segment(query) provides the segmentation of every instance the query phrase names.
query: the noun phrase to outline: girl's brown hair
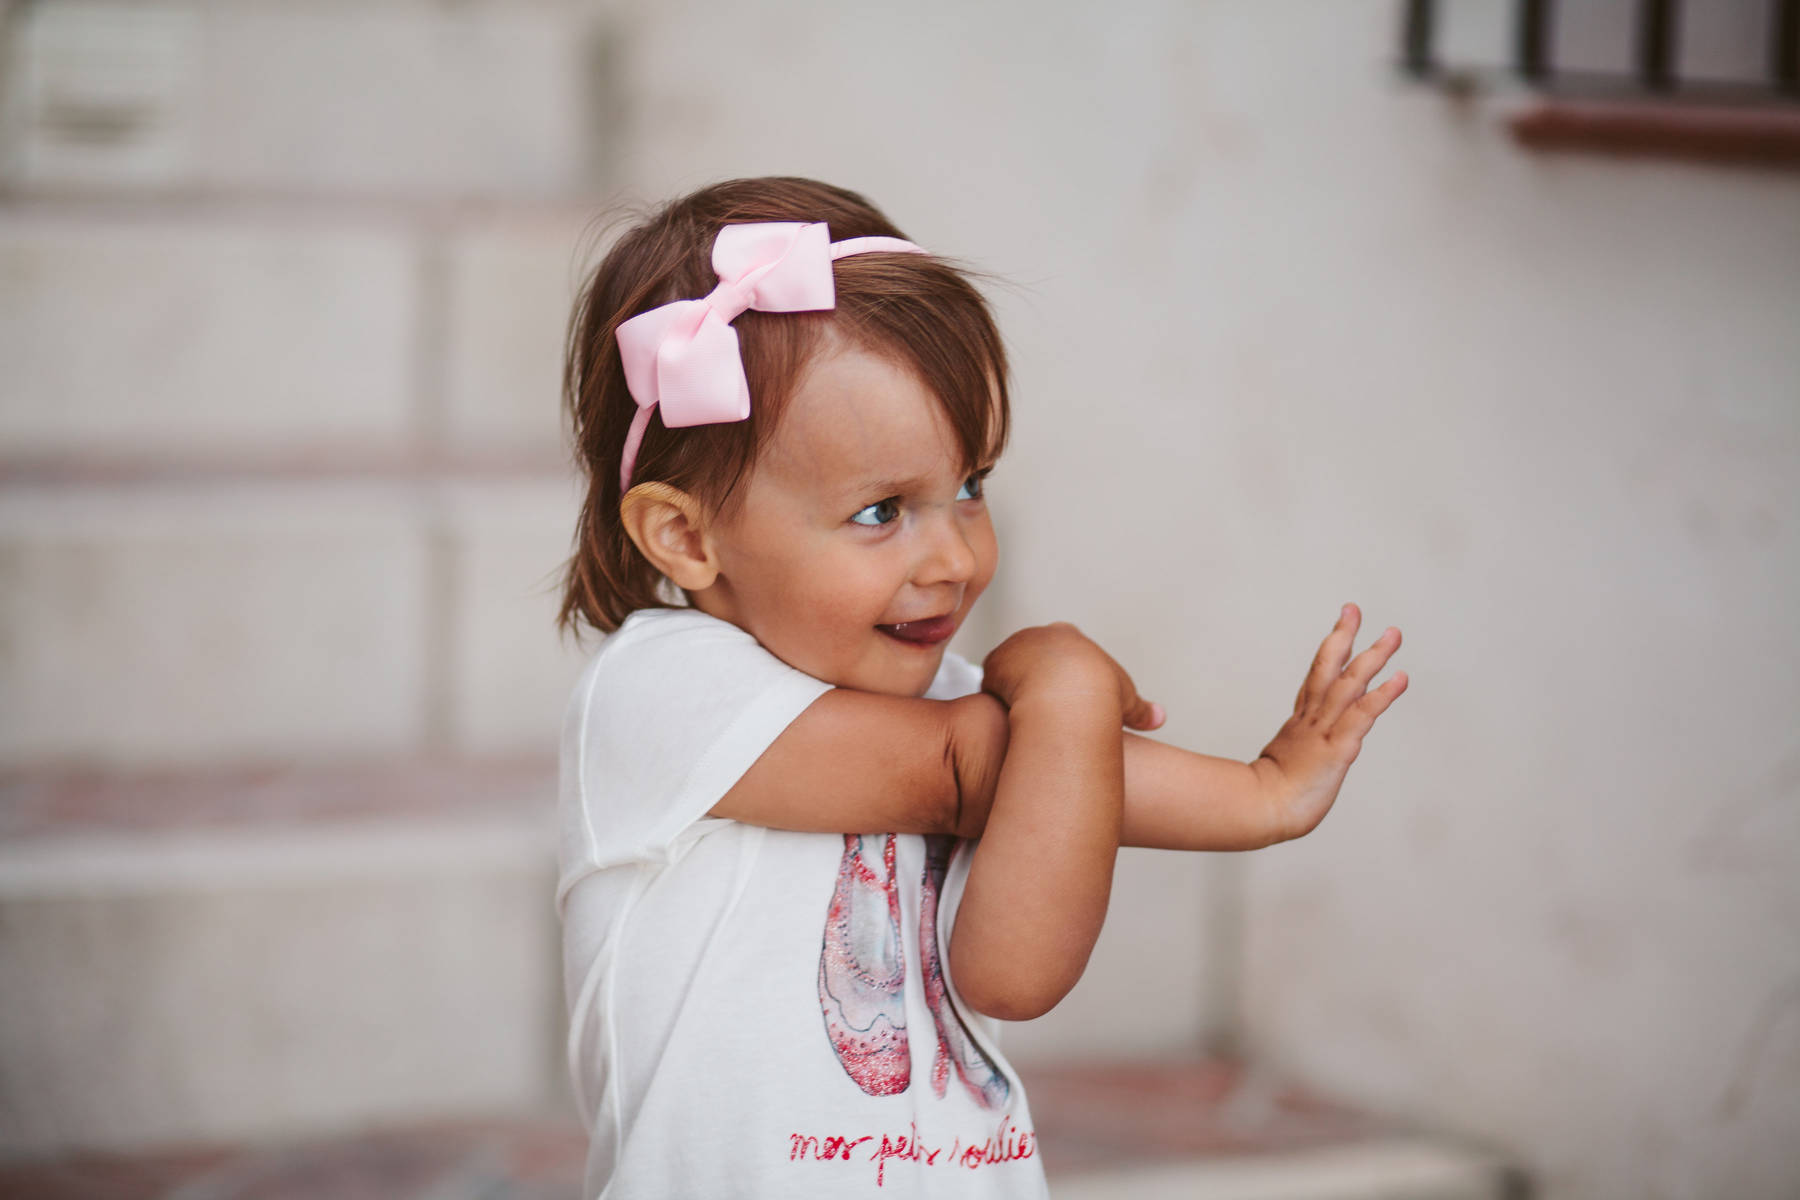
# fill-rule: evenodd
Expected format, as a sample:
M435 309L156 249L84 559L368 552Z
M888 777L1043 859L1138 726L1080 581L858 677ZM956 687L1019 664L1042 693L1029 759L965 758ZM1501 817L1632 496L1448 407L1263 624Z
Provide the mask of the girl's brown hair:
M626 386L615 331L624 320L670 301L703 297L718 283L710 265L713 241L724 224L769 221L827 222L832 241L868 236L906 237L859 194L804 178L771 177L719 183L667 204L621 235L577 296L566 339L563 392L578 460L587 478L571 556L565 566L558 628L579 635L582 623L610 634L636 609L676 606L663 589L664 578L629 538L620 517L619 469L625 440L637 407ZM1010 414L1005 353L990 311L966 272L934 254L868 253L835 261L836 309L821 312L776 314L746 311L734 321L752 401L749 420L668 430L653 414L639 447L631 482L660 481L693 495L711 514L724 513L775 428L810 358L832 335L913 369L938 399L960 446L965 471L997 458L1008 438Z

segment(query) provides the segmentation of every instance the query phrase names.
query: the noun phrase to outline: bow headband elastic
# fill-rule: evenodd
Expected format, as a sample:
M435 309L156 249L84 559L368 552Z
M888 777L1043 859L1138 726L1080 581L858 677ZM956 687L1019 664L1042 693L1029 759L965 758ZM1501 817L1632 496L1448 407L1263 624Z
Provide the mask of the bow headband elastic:
M926 253L918 246L894 237L862 237L831 243L826 223L765 222L722 226L712 249L712 267L721 281L705 298L673 301L624 321L616 329L627 386L638 407L624 446L620 479L622 493L628 490L637 452L653 408L661 404L663 425L671 428L743 420L750 415L750 399L733 320L747 309L769 312L820 311L836 307L831 261L851 255L872 252Z

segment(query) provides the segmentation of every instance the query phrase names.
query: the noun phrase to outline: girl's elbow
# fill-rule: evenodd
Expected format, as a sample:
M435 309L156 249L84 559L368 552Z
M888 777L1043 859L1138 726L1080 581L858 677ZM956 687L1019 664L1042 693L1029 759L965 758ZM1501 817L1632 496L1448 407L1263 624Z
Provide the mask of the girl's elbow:
M944 760L949 766L955 793L946 831L964 839L982 836L995 794L1010 735L1008 713L995 697L980 692L948 702Z
M965 999L971 1008L985 1016L998 1020L1014 1022L1033 1020L1050 1012L1061 999L1061 995L1043 998L1005 995L978 1001Z
M957 991L966 1005L985 1016L1004 1021L1027 1021L1046 1015L1065 997L1076 981L1034 977L1028 972L1016 969L1003 969L989 972L977 972L966 983L962 976L957 976Z

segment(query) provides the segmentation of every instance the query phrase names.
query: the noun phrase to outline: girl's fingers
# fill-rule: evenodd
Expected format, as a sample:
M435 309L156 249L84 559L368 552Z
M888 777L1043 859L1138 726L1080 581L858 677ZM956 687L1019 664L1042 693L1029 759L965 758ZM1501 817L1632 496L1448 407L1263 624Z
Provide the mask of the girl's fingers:
M1297 696L1294 711L1299 714L1316 698L1323 697L1331 686L1340 676L1348 659L1361 618L1360 610L1353 604L1346 604L1340 613L1339 620L1321 644Z
M1349 709L1333 733L1354 738L1358 743L1374 724L1376 720L1409 685L1409 677L1402 671L1396 673L1377 688L1358 699Z
M1155 729L1161 726L1166 718L1166 713L1160 704L1141 700L1139 704L1126 718L1125 723L1128 727L1136 729Z
M1129 675L1115 663L1125 700L1122 713L1123 724L1135 729L1153 728L1160 723L1159 706L1139 695Z
M1401 644L1402 638L1401 632L1396 627L1390 627L1353 660L1344 672L1344 677L1354 679L1364 687L1379 671Z
M1108 659L1113 667L1120 687L1122 724L1132 729L1154 729L1162 723L1163 718L1161 706L1153 703L1140 695L1129 673L1108 654Z
M1389 627L1378 639L1353 659L1325 697L1322 715L1326 721L1333 722L1352 704L1364 695L1370 681L1384 666L1399 647L1402 635L1397 628Z

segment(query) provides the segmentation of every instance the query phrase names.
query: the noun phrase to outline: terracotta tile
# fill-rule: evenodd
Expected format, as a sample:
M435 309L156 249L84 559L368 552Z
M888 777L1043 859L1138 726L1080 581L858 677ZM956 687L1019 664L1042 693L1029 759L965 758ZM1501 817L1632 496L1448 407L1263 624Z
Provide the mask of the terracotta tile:
M77 833L271 828L330 821L539 814L548 817L556 795L556 763L543 756L419 759L330 767L269 766L197 771L118 773L71 771L15 771L0 774L0 840L15 841Z
M0 1196L28 1196L38 1200L450 1200L494 1200L565 1200L579 1191L586 1152L586 1135L576 1124L551 1120L476 1120L372 1131L359 1135L258 1147L212 1148L132 1156L83 1156L42 1163L0 1165Z
M1305 1147L1353 1141L1389 1132L1391 1127L1243 1064L1226 1060L1193 1060L1157 1063L1100 1063L1022 1071L1049 1171L1085 1169L1200 1156L1274 1154Z

